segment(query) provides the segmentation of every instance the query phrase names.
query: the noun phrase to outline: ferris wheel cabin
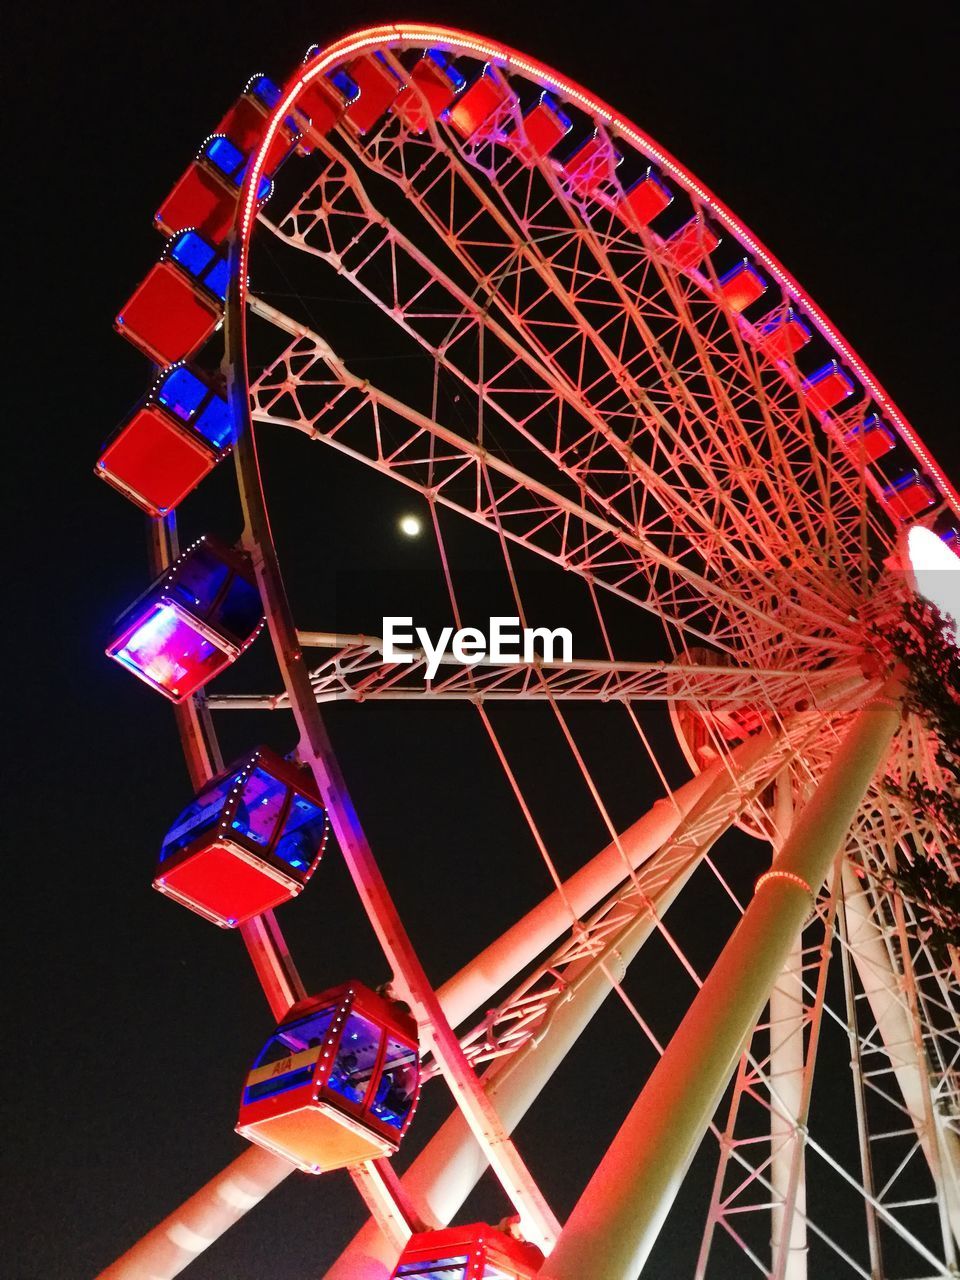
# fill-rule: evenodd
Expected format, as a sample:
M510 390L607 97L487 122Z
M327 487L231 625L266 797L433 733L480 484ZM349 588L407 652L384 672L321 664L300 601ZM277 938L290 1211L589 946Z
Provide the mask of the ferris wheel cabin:
M173 702L180 703L231 663L253 642L264 624L264 613L248 556L210 536L195 541L121 616L105 653Z
M263 74L256 74L249 79L240 98L232 105L216 127L214 134L222 134L247 156L260 141L270 115L282 96L281 90L271 78ZM264 167L265 174L273 173L295 144L297 135L295 122L288 118L281 122Z
M346 75L356 90L344 112L345 119L361 135L367 134L385 114L400 94L403 84L380 53L362 55L346 65Z
M506 141L519 149L521 153L540 158L546 157L572 129L573 121L561 108L555 97L545 89L541 94L539 100L523 117L522 137L517 136L517 129L507 132Z
M153 887L221 927L234 927L299 895L320 862L327 836L326 814L309 767L288 761L267 747L260 747L203 786L190 805L185 808L163 840Z
M480 76L447 108L444 118L462 139L472 142L480 140L484 135L486 126L491 125L500 109L506 107L512 100L511 91L503 79L492 74L488 64Z
M921 515L936 503L937 497L935 490L928 480L914 468L884 489L884 496L893 513L902 520L911 520Z
M744 311L763 296L769 285L762 273L746 258L718 278L718 292L732 311L739 313Z
M840 364L837 360L831 360L802 382L802 392L807 408L813 413L821 416L827 413L855 392L856 385L849 373Z
M197 230L213 245L219 245L228 235L235 218L240 190L251 152L258 142L271 112L280 99L281 90L268 76L256 75L248 82L241 96L225 115L161 205L155 216L156 226L168 236L190 228ZM266 160L257 195L258 203L267 200L272 188L272 178L297 144L299 132L294 121L288 118L281 124Z
M198 155L178 181L156 214L155 223L162 232L171 236L190 227L196 229L214 245L219 245L228 235L235 217L243 178L249 157L223 134L215 134L206 140ZM257 198L260 204L268 198L272 185L269 176L260 179Z
M776 362L782 361L789 362L812 340L813 332L809 325L800 317L791 306L784 309L778 308L758 323L758 349L770 360Z
M271 1035L251 1066L242 1095L236 1132L309 1172L319 1173L395 1153L414 1113L419 1087L419 1050L416 1023L404 1007L379 995L356 981L296 1003Z
M624 192L623 201L617 206L622 216L624 212L641 226L647 226L673 202L674 194L663 180L659 178L651 167Z
M395 112L412 132L422 133L427 129L430 117L437 118L444 112L463 89L466 79L451 61L439 50L430 50L416 62L409 74L409 84L400 92L395 105Z
M861 421L854 421L843 430L842 439L852 456L870 463L877 461L895 448L897 437L887 423L878 414L870 414Z
M665 258L677 271L688 271L696 267L720 245L720 237L703 215L698 213L691 218L663 242L661 250Z
M217 248L193 229L182 231L168 242L160 261L154 266L117 316L115 326L120 333L158 365L167 366L185 359L205 342L222 321L229 277L225 251Z
M174 509L228 452L234 439L234 421L222 390L197 368L177 364L163 372L146 398L136 407L109 440L96 465L97 474L151 515L160 516Z
M533 1280L545 1260L537 1246L521 1242L503 1232L481 1223L414 1234L406 1245L390 1280Z

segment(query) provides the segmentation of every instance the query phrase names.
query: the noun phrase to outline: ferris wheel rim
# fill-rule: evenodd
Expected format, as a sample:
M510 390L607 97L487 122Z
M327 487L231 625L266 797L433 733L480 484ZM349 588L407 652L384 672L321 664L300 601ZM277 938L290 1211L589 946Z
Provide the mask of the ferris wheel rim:
M856 375L865 391L891 420L902 439L938 489L939 498L960 519L960 496L902 411L856 351L796 279L740 218L686 167L642 129L571 78L505 44L457 28L425 23L400 23L361 28L324 47L287 81L280 99L270 115L259 146L244 177L234 227L238 249L240 302L245 304L250 248L257 215L257 196L263 168L279 125L308 84L349 56L385 43L408 47L436 47L486 58L503 70L514 70L573 100L663 169L769 270L790 300L803 308L803 314Z

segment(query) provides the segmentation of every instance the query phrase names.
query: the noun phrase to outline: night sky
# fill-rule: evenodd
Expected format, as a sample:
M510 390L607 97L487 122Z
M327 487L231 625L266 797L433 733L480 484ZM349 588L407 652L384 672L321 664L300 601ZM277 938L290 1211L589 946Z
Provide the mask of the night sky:
M101 656L113 618L148 583L142 518L91 472L101 442L147 386L146 362L111 331L114 314L161 249L150 219L158 203L250 74L261 69L282 80L312 42L326 43L356 26L402 17L449 22L526 50L594 90L670 149L770 246L861 353L956 482L960 468L954 399L957 214L954 67L958 49L951 6L925 2L901 6L747 6L488 3L332 6L241 1L228 5L13 7L7 19L6 198L14 216L6 237L6 564L5 965L8 999L2 1152L7 1171L1 1273L12 1280L81 1280L96 1273L244 1148L233 1131L240 1081L271 1021L242 943L150 891L159 839L191 794L169 705ZM545 872L469 708L336 706L328 721L375 851L432 980L439 984L549 890ZM397 538L396 519L417 506L388 482L313 445L265 444L283 550L302 626L374 631L382 614L435 584L435 548ZM557 1214L566 1215L649 1070L654 1054L612 1000L517 1135ZM250 1280L319 1277L366 1216L346 1173L316 1179L295 1175L197 1262L190 1276ZM375 986L389 974L334 848L303 897L280 917L310 990L356 976ZM556 739L547 708L506 708L496 718L565 874L606 843L602 828ZM637 818L659 793L622 713L582 707L570 716L619 825ZM633 968L630 989L665 1036L691 992L656 941ZM733 923L698 880L670 922L702 972ZM185 531L240 534L228 467L184 508ZM685 1278L700 1235L682 1200L649 1274ZM526 566L538 610L555 625L585 617L566 584ZM225 724L227 756L261 739L289 751L293 725L261 715ZM442 1083L430 1086L399 1162L421 1146L449 1105ZM363 320L326 308L327 335L364 368ZM763 863L761 846L735 837L724 856L732 882L746 889ZM454 531L468 583L485 588L485 535ZM645 719L677 781L684 771L662 714ZM501 1218L507 1207L486 1179L468 1206L474 1217ZM223 687L277 684L266 655ZM641 627L629 657L662 657ZM695 1165L691 1196L710 1177ZM600 651L586 631L579 653Z

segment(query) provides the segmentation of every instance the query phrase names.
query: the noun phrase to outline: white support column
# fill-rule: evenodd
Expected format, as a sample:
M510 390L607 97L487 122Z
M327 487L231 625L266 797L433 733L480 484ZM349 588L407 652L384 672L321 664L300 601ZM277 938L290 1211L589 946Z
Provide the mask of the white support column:
M901 686L895 678L858 713L821 782L798 819L771 871L758 882L757 892L570 1217L542 1272L543 1280L632 1280L641 1272L746 1041L768 999L811 906L811 899L829 872L870 781L885 756L901 719Z
M771 1239L773 1276L778 1280L807 1280L806 1177L803 1132L797 1127L804 1104L804 1076L805 1072L804 1031L806 1020L803 989L803 934L796 938L778 982L771 993L769 1014L770 1028L771 1144L770 1178L774 1196ZM794 811L791 777L787 774L776 782L775 818L778 834L775 849L779 853L793 825Z
M475 1010L480 1009L570 928L570 907L581 917L590 912L626 878L625 859L635 871L673 837L681 822L702 807L730 793L730 806L736 805L737 785L779 749L782 762L786 759L785 745L791 735L762 731L734 748L725 762L720 759L671 793L671 797L657 800L647 813L563 883L563 893L553 892L439 988L437 994L450 1025L456 1027ZM860 696L864 680L843 677L819 699L821 708L835 710ZM799 726L792 724L791 732L796 733Z
M843 876L847 934L855 967L902 1095L936 1185L954 1238L960 1242L960 1137L940 1116L931 1099L927 1065L918 1050L917 1038L904 991L903 979L896 971L865 892L849 865L844 865Z
M251 1146L247 1150L112 1264L100 1273L98 1280L154 1280L178 1275L204 1250L282 1181L294 1169L291 1164L258 1147Z
M488 1002L571 927L570 908L580 917L592 910L621 884L628 873L623 856L635 871L665 845L694 806L715 785L724 786L730 778L720 761L672 792L672 799L661 798L619 837L619 845L610 843L563 883L563 893L553 892L525 915L439 988L437 994L452 1027L457 1025ZM763 743L750 743L749 761L769 748L772 738L763 734ZM737 756L738 766L745 756Z
M771 1154L770 1177L774 1195L772 1211L772 1242L773 1274L780 1280L807 1280L806 1182L802 1130L798 1129L798 1119L803 1108L803 1090L805 1066L804 1031L806 1016L803 994L803 956L802 937L798 934L770 998L770 1060L771 1114Z

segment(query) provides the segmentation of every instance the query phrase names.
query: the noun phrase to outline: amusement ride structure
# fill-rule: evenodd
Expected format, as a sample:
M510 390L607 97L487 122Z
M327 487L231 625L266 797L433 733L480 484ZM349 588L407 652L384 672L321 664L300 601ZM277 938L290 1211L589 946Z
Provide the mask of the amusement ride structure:
M955 1277L960 1237L960 1102L957 951L933 946L910 901L890 887L898 859L929 858L954 874L944 833L884 779L944 783L927 726L904 704L902 679L875 636L899 609L910 564L931 552L956 569L960 499L902 413L801 287L721 202L643 132L577 84L502 44L444 27L412 24L366 29L308 54L283 88L258 74L210 135L155 215L166 248L118 316L116 328L156 365L151 390L105 446L97 472L149 514L155 581L119 621L107 653L173 703L196 795L165 837L153 884L176 903L242 935L277 1024L246 1075L237 1124L250 1149L106 1271L104 1277L172 1277L293 1170L348 1168L372 1219L327 1273L329 1279L629 1280L642 1272L695 1153L708 1143L717 1171L702 1221L696 1277ZM508 596L490 610L528 620L527 566L575 584L593 618L598 650L525 662L446 662L430 680L424 662L386 663L378 636L334 633L322 610L295 620L272 532L257 449L268 434L322 468L321 443L416 494L428 515L449 622L464 623L455 528L478 525ZM462 701L475 714L554 888L437 990L429 982L369 845L320 713L328 701ZM622 1001L661 1057L608 1151L587 1154L582 1193L565 1223L558 1222L511 1136L608 996ZM334 991L306 992L274 911L321 879L328 822L393 976L377 991L347 975ZM565 879L496 714L504 701L546 707L606 836ZM605 703L655 769L661 786L622 828L605 801L605 781L577 740L573 703ZM661 1043L622 983L651 938L664 943L690 978L690 1001L668 1043ZM668 910L706 876L716 878L730 906L730 936L710 973L701 975L672 935ZM234 546L220 529L180 547L175 509L216 467L235 465L245 527ZM339 352L336 324L314 330L308 299L336 289L365 305L371 339L408 355L362 375ZM856 1138L851 1152L815 1123L814 1088L822 1042L840 1036L853 1071L827 1083ZM420 1088L444 1080L456 1107L401 1178L389 1162L414 1118ZM290 756L252 742L242 760L223 762L214 725L222 715L271 711ZM743 902L723 872L723 837L735 828L771 848L769 867ZM261 629L277 660L283 688L244 694L207 686L227 666L238 680ZM504 1190L501 1226L450 1226L488 1167ZM689 769L679 785L647 717L665 705ZM634 616L650 660L618 658L623 614ZM826 1212L811 1190L828 1175L855 1211Z

